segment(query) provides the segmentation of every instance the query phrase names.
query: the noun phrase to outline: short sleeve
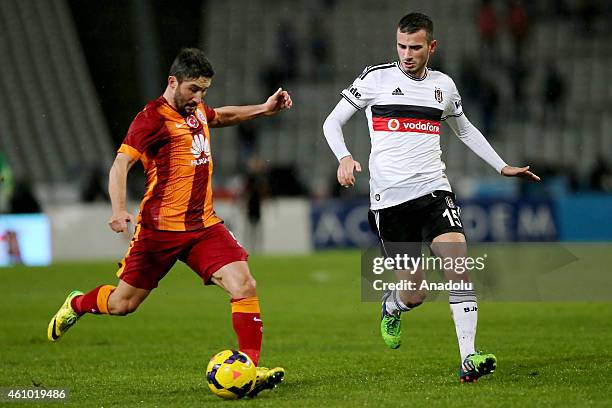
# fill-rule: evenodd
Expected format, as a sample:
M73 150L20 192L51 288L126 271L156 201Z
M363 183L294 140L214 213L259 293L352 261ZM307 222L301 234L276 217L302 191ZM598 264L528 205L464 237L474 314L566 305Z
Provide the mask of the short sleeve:
M342 97L346 99L350 103L357 109L362 109L368 106L374 99L376 95L376 76L370 67L366 67L360 76L356 78L352 84L341 92Z
M154 143L160 139L163 128L163 117L153 108L146 108L138 114L132 122L118 152L127 154L136 160Z
M454 82L450 80L451 85L450 94L447 100L445 108L443 112L441 120L445 120L449 117L457 117L463 115L462 104L461 97L457 88Z
M214 120L216 116L216 113L214 109L206 105L204 105L203 104L207 122L210 122Z

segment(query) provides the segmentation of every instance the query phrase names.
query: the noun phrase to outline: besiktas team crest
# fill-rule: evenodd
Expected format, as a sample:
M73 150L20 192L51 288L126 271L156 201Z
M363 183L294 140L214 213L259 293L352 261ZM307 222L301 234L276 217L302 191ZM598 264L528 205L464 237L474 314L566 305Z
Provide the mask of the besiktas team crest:
M434 91L436 101L439 103L442 103L443 101L443 95L442 91L438 88L435 88L435 93Z
M454 210L455 206L453 199L449 196L446 196L445 199L446 199L447 207Z

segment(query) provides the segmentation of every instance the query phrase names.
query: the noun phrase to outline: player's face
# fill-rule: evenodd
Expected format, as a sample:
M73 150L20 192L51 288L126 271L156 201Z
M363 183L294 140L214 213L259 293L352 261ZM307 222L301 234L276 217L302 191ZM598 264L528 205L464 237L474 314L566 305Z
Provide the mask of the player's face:
M401 66L404 71L414 76L422 77L430 55L434 52L436 45L435 39L430 42L427 41L427 34L425 30L420 30L414 33L403 33L397 29L397 50Z
M193 114L196 110L198 104L203 101L208 89L211 86L212 78L201 77L193 80L185 80L182 82L176 84L174 99L174 103L177 110L181 115L186 116Z

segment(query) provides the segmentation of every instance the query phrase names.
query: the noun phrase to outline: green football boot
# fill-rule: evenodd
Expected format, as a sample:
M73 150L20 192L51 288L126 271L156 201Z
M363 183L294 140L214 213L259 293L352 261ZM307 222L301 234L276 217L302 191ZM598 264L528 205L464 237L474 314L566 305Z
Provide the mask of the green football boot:
M474 354L468 355L464 360L460 368L459 375L461 383L468 382L476 382L480 377L494 372L497 366L497 360L494 354L484 354L478 351Z
M389 314L386 309L385 304L392 292L386 292L382 298L382 307L380 328L382 337L387 346L393 349L399 348L401 344L401 313L393 314Z

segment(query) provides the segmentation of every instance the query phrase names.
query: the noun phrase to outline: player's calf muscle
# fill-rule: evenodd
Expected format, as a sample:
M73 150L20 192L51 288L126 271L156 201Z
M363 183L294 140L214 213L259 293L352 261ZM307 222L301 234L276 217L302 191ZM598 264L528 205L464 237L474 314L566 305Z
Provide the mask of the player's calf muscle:
M423 303L428 293L424 290L407 290L399 293L400 298L405 305L411 308L415 308Z
M119 299L117 300L109 299L108 306L108 310L111 315L119 315L121 316L129 314L135 311L141 303L134 299Z

